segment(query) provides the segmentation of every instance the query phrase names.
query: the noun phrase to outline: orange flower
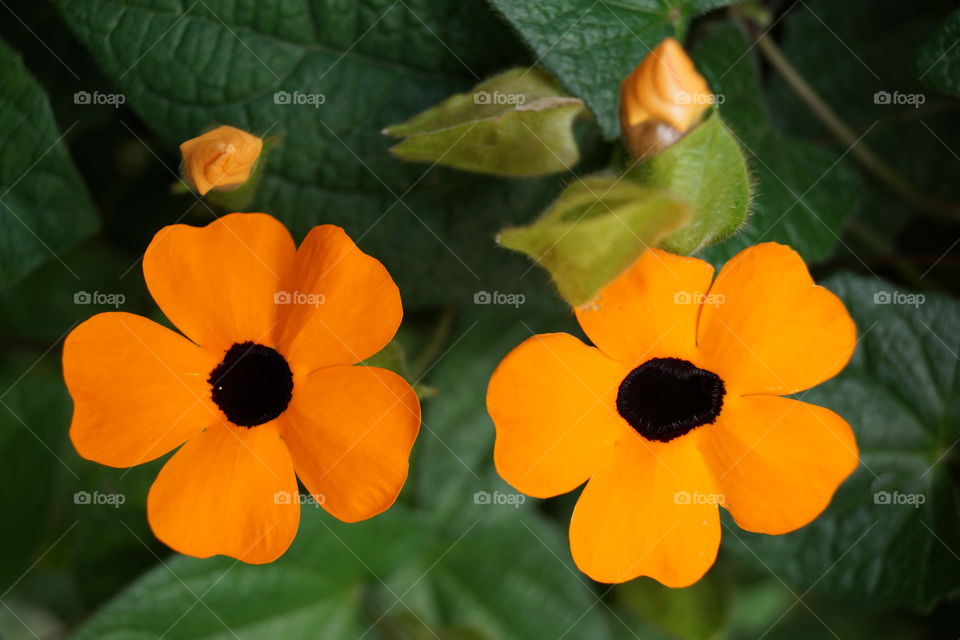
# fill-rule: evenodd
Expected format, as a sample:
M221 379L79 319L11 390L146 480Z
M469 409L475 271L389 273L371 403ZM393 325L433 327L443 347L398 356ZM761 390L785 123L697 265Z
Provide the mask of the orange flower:
M75 406L69 435L80 456L106 465L125 468L155 459L183 445L162 468L148 495L148 520L157 537L177 551L199 557L223 554L251 563L268 563L282 554L294 539L299 522L298 477L327 511L348 523L370 518L391 506L406 479L409 453L419 430L420 410L416 394L402 377L383 369L353 365L379 351L394 335L403 317L399 291L381 263L360 251L339 226L315 226L298 249L285 227L269 215L235 213L200 228L177 224L158 231L144 255L144 276L152 297L183 336L141 316L119 312L97 314L74 329L64 344L64 376Z
M495 464L501 476L518 490L536 497L552 497L588 482L574 510L570 530L571 553L578 567L597 581L615 583L646 574L673 588L696 582L714 562L720 539L719 505L725 507L744 530L781 535L811 522L828 504L835 490L857 465L857 447L849 424L830 410L784 397L816 385L840 372L855 350L856 329L840 299L814 284L801 258L788 247L769 242L746 249L729 261L711 284L714 269L705 261L656 250L647 250L629 270L602 289L595 301L575 311L579 322L595 348L567 334L534 335L505 357L491 378L486 403L496 427Z
M183 142L180 146L182 157L182 171L186 180L203 196L212 189L227 189L241 185L248 180L256 164L262 150L263 142L260 138L244 131L230 126L221 126L202 135Z

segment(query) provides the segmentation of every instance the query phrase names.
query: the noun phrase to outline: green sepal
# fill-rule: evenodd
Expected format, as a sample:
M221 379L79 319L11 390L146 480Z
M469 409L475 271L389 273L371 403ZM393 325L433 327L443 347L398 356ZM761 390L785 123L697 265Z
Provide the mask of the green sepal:
M573 307L587 303L609 282L626 269L648 248L657 246L667 235L681 227L690 218L689 205L682 200L663 191L651 189L627 179L613 176L593 176L572 183L539 219L524 227L504 229L497 239L502 246L525 253L549 271L563 298Z
M751 185L746 163L739 144L714 109L704 121L675 143L652 158L629 169L627 177L654 189L661 189L687 201L690 205L691 217L687 224L665 237L659 245L666 250L683 255L689 255L729 237L737 232L744 224L749 214L751 197Z
M281 142L278 135L263 139L263 146L256 164L248 180L235 188L227 189L215 189L210 191L203 197L208 202L227 212L245 212L254 200L266 163L269 152Z
M540 176L569 170L579 162L579 150L573 134L573 121L585 108L580 99L565 95L561 87L545 72L535 69L515 68L485 80L466 93L456 94L405 122L385 128L383 134L406 138L390 149L395 155L408 160L441 164L464 170L493 175L523 177Z

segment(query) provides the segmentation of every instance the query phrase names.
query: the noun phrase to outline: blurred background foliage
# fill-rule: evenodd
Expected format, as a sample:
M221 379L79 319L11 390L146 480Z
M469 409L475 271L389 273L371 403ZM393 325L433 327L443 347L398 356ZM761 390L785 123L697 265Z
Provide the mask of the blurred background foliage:
M960 316L957 244L960 240L960 12L947 0L844 2L817 0L733 4L724 0L62 0L51 3L0 1L0 364L0 638L408 638L479 639L506 638L955 638L960 636L960 504L956 442L960 435ZM774 239L799 249L820 281L845 298L862 336L854 361L840 377L802 396L839 412L856 428L864 462L818 522L779 538L744 533L727 518L718 566L693 588L672 591L644 578L615 588L592 583L571 565L565 531L575 496L522 501L491 468L493 430L483 404L487 379L504 354L533 332L580 331L539 268L493 244L497 229L530 221L576 176L601 168L620 153L616 120L618 82L666 35L682 37L721 102L719 112L744 146L756 190L753 215L741 234L703 252L718 264L749 243ZM138 260L153 234L166 223L204 224L222 211L178 190L178 143L223 122L278 139L251 207L284 220L298 238L316 223L342 224L363 249L384 261L400 286L408 316L397 340L407 376L430 391L408 483L396 508L365 523L346 525L307 505L295 546L277 563L261 567L175 556L152 537L143 514L147 489L162 461L123 471L80 460L66 439L71 406L58 369L61 340L74 325L107 305L83 304L82 292L123 295L121 309L161 319L144 288ZM512 66L543 66L594 113L576 124L582 160L569 174L530 179L499 179L397 160L380 130ZM473 296L483 290L525 295L519 307L476 305ZM321 106L275 104L276 91L325 94ZM122 506L77 504L76 492L123 494ZM82 103L76 92L123 95L123 105ZM924 504L884 504L877 492L923 495ZM883 93L924 97L920 105L883 100ZM922 304L901 302L919 290Z

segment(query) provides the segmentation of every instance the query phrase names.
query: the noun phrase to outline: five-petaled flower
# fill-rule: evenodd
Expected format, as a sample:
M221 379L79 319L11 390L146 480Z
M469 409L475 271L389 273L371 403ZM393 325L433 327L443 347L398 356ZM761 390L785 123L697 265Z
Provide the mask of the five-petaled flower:
M181 448L163 465L146 501L149 523L159 539L180 552L199 557L223 554L251 563L270 562L283 553L296 535L300 513L297 476L325 509L341 520L353 522L371 517L391 506L406 479L409 454L420 427L420 407L415 393L403 378L385 369L354 365L383 348L395 334L403 315L399 292L383 264L359 250L341 228L330 225L314 227L298 249L286 228L269 215L236 213L199 228L179 224L160 229L145 252L143 268L148 289L163 312L182 335L138 315L119 312L98 314L75 328L64 343L64 376L75 406L69 435L81 456L106 465L128 468Z
M499 474L518 490L540 498L569 492L587 481L569 525L572 556L582 571L600 582L617 583L645 574L676 588L697 581L714 562L720 539L719 504L747 531L783 534L807 524L824 510L837 487L857 466L858 449L850 426L831 410L786 397L830 379L845 366L855 349L856 328L839 298L814 284L801 258L787 246L769 243L747 248L728 262L713 281L713 267L703 260L647 250L629 270L603 288L593 302L576 310L578 321L595 348L567 334L534 335L510 353L491 376L486 405L496 427L495 461Z
M201 196L213 189L227 190L239 186L248 180L256 165L263 147L263 139L237 128L224 125L184 142L180 146L182 157L182 171L184 178Z

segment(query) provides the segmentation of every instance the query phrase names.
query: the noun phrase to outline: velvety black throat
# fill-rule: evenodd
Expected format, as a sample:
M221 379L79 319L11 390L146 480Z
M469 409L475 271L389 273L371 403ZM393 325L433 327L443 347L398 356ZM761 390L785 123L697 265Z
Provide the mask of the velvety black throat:
M617 411L640 435L650 440L666 442L683 435L701 425L713 423L722 409L725 388L722 379L714 373L700 368L685 360L674 358L654 358L637 367L626 376L619 387L616 402Z
M292 397L293 377L287 361L280 353L269 347L253 342L236 343L227 351L222 362L214 368L208 379L214 402L232 423L245 427L254 427L278 417L287 407Z

